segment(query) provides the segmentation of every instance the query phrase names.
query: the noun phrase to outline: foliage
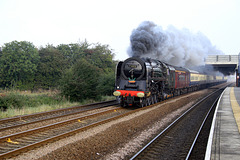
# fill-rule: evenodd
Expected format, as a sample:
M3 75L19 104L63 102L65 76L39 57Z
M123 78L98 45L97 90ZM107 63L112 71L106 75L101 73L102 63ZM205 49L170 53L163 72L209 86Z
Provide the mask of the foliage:
M4 110L4 111L8 109L9 108L22 108L23 104L23 100L22 97L19 97L13 94L11 94L7 96L6 95L2 96L0 96L0 110Z
M74 57L74 59L70 60L72 64L72 68L67 71L64 76L62 80L61 90L63 95L67 97L72 101L81 101L86 98L91 99L96 99L100 98L100 95L111 95L114 88L114 78L115 62L112 60L114 55L110 49L108 45L101 45L99 44L91 45L86 42L79 44L63 45L65 46L61 45L56 48L61 48L61 52L65 51L64 54L70 59Z
M114 53L113 55L111 50L110 50L108 45L104 45L96 44L93 48L86 50L85 51L84 55L85 59L89 60L90 63L96 66L104 71L105 73L113 71L115 67L115 63L114 65L112 58L113 60Z
M81 101L85 99L98 99L103 95L112 95L114 84L114 79L115 63L113 60L113 52L108 45L94 44L90 44L85 40L84 42L65 44L61 44L56 47L52 45L47 45L38 49L30 42L22 41L21 42L13 41L4 45L0 54L0 88L11 88L23 90L54 89L60 89L63 96L68 98L72 101ZM6 100L2 99L2 104L5 104ZM15 102L9 106L14 106Z
M98 81L98 85L96 91L97 89L100 93L100 95L110 95L108 96L112 95L112 94L114 90L115 79L114 72L110 72L106 74L102 74Z
M87 98L92 99L99 98L99 91L97 90L98 80L99 76L100 78L101 70L84 59L82 59L73 65L73 67L66 72L62 80L61 90L63 95L67 97L71 101L81 101Z
M49 88L53 87L57 87L59 79L60 79L64 71L67 67L67 62L63 55L53 46L52 45L48 45L44 48L42 48L39 50L40 60L39 64L37 68L36 77L36 84L35 88L49 89Z
M34 107L42 105L53 105L62 103L68 101L57 95L50 96L45 94L35 96L23 95L15 92L11 92L9 93L0 95L0 110L2 110L6 111L6 110L11 108L20 109L24 107Z
M70 64L74 64L77 60L78 59L84 58L83 57L85 50L87 50L90 45L86 40L83 42L78 43L72 44L74 43L70 44L61 44L57 46L57 48L62 54Z
M0 79L0 82L1 86L9 87L24 88L30 88L33 86L34 80L34 75L37 70L37 66L39 61L39 56L38 51L32 43L24 41L19 42L15 41L8 43L4 45L0 59L0 73L1 77L5 77Z

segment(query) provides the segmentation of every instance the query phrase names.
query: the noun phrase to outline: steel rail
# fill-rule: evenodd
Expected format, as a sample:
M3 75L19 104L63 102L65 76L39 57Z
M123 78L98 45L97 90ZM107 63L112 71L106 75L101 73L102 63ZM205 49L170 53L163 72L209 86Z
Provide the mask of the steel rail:
M0 154L0 159L3 158L8 158L13 157L25 151L27 151L40 146L44 144L58 140L75 134L88 129L101 125L106 123L129 115L137 112L140 110L144 110L154 106L156 105L152 105L150 106L133 110L130 110L126 113L121 114L113 117L98 121L88 125L84 126L80 128L75 129L71 131L57 135L56 136L45 139L38 142L35 142L26 146L19 148L13 150L5 153ZM3 142L5 142L7 138L15 138L24 135L24 133L20 133L12 135L11 135L0 138L0 143ZM124 110L124 108L117 108L117 109L109 111L109 112L117 110ZM73 120L75 121L81 118L77 118ZM35 132L38 130L34 129L33 132ZM90 115L88 116L92 116L94 115ZM41 128L38 129L41 130ZM63 123L65 123L64 121ZM47 125L46 127L48 127ZM28 132L27 134L29 134ZM50 126L51 128L51 125Z
M198 105L204 101L212 95L219 91L220 90L226 87L227 86L223 87L217 90L206 96L200 100L192 106L187 110L180 116L176 119L162 131L149 142L134 155L129 159L132 160L133 160L149 147L154 141L165 134L179 122L184 117Z
M10 152L6 153L0 155L0 158L11 157L17 154L22 153L22 152L30 149L33 148L37 147L43 144L45 144L49 142L54 141L58 139L64 138L68 136L72 135L80 131L97 126L111 121L128 115L139 111L140 110L144 110L152 106L155 106L156 104L149 106L130 111L126 113L110 118L100 121L96 122L81 128L76 129L72 131L57 135L57 136L40 141L33 144L31 144L22 148L16 149ZM2 139L2 142L6 141L7 136L5 136L5 139ZM14 135L10 135L10 137L13 136L14 138ZM81 119L79 118L75 118L75 120L77 119ZM159 104L158 102L157 104ZM121 109L120 107L119 109ZM19 118L18 116L17 118Z
M49 129L58 127L59 126L65 125L69 123L76 122L76 121L85 119L94 117L99 115L104 114L111 112L115 112L114 111L122 109L123 108L116 108L114 109L109 109L105 111L103 111L96 113L90 114L83 116L63 121L48 125L32 129L9 135L1 137L0 138L0 143L5 142L7 138L14 139L20 137L24 135L32 134L38 132Z
M106 111L99 112L95 114L89 114L89 115L76 118L53 124L42 127L41 127L18 133L2 137L0 137L0 143L6 143L7 140L10 139L14 141L17 138L29 135L33 135L35 133L40 134L41 131L50 130L50 129L65 125L66 125L73 122L74 123L79 120L81 120L94 117L99 115L117 111L118 110L123 110L123 108L118 108L116 109L110 109ZM42 140L38 142L33 142L33 143L26 146L21 147L10 151L5 153L0 154L0 159L3 158L8 158L14 155L18 154L22 152L33 148L47 142L62 138L66 138L65 137L73 134L78 132L79 131L87 129L101 124L104 122L110 121L111 120L115 118L114 116L113 118L109 118L101 121L95 122L89 125L84 126L77 129L60 134L53 137L50 137L46 139ZM121 116L120 114L119 118Z
M200 126L198 131L192 144L190 149L189 150L189 151L185 159L186 160L188 160L196 143L197 140L200 134L200 132L201 132L203 127L206 122L207 118L208 118L210 113L214 107L217 103L219 99L220 95L214 102L210 109L209 110L202 123L201 126Z
M42 121L54 119L63 117L68 116L85 112L92 110L92 109L77 111L78 109L90 106L100 105L102 105L93 109L97 109L105 107L112 105L116 105L117 104L116 100L111 100L113 101L108 101L96 103L79 106L75 106L67 108L60 109L44 112L37 113L28 115L26 115L15 117L3 119L0 120L0 124L6 123L10 121L12 122L16 121L15 122L19 121L23 121L23 123L10 125L6 127L1 127L0 130L1 131L18 127L31 124L37 123ZM39 118L39 119L28 122L28 118L37 117L35 116L44 117L50 114L55 114L58 113L61 115L57 115L50 117L49 117L42 119ZM68 112L72 110L76 110L76 111L64 114L60 114L60 113L68 111Z

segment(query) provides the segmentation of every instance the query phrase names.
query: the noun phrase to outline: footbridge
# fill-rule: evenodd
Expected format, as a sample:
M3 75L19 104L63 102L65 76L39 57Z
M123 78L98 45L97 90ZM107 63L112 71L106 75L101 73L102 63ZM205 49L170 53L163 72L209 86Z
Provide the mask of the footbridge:
M205 66L208 67L212 66L214 69L215 70L222 72L225 75L231 75L235 74L237 68L239 64L240 58L240 52L239 55L208 55L208 56L205 60Z

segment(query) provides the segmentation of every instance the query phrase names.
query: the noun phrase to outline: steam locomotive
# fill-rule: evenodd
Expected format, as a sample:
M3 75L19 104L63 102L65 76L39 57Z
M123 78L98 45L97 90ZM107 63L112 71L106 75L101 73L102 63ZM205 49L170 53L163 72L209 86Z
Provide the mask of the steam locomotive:
M118 97L121 106L124 107L135 105L142 107L150 105L174 96L193 91L197 90L200 88L208 87L219 83L226 82L226 77L222 76L209 75L200 73L196 71L190 70L186 68L173 66L163 62L155 59L147 58L132 57L125 60L126 61L121 61L117 64L116 71L115 91L113 93L114 96Z

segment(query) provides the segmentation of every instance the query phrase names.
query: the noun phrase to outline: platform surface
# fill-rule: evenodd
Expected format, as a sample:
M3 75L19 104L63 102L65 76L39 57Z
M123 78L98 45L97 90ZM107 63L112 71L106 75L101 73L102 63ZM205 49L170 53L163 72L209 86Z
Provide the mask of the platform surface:
M240 104L240 87L230 87L226 88L219 101L216 109L212 124L212 128L211 129L208 141L208 144L205 156L205 160L240 160Z

